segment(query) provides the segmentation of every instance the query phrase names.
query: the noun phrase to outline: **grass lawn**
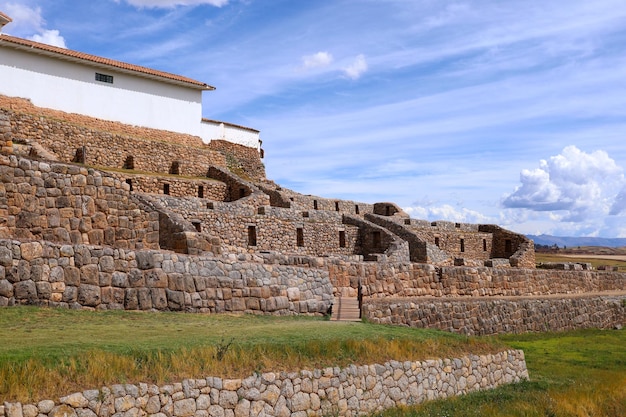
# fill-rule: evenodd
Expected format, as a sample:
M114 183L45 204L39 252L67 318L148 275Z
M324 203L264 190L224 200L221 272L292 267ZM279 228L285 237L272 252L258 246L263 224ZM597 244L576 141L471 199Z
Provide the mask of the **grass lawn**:
M469 353L495 352L510 347L524 349L531 381L452 399L429 403L413 408L389 410L383 416L626 416L626 330L612 331L589 330L552 334L505 335L487 338L469 338L444 332L358 323L337 323L314 318L184 314L180 313L96 312L26 307L0 308L0 401L28 402L57 397L85 389L118 383L142 381L160 383L202 376L244 377L256 372L305 369L383 362L390 359L399 360L456 357Z
M235 378L248 376L255 372L307 369L382 362L391 359L400 360L454 357L468 353L496 352L504 348L501 343L434 331L356 323L332 322L316 318L296 317L241 316L170 313L150 313L119 311L97 312L27 307L0 308L0 383L0 402L18 400L24 402L57 397L85 389L126 382L146 382L163 383L188 377L219 376Z

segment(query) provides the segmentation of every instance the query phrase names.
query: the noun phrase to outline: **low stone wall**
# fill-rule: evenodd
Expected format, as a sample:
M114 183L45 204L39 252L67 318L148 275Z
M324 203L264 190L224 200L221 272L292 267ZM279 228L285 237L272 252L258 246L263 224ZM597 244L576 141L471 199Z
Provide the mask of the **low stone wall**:
M167 191L169 196L178 197L196 197L218 201L225 201L227 198L227 186L222 182L210 179L197 179L182 178L171 175L170 176L148 175L135 174L115 172L107 172L107 175L129 184L129 191L133 192L157 194L163 194Z
M247 255L231 255L227 257L193 256L160 251L137 251L80 245L59 245L48 242L26 242L0 240L0 306L23 304L70 308L145 310L164 310L215 313L233 312L240 313L285 315L296 314L325 314L332 303L333 295L327 272L319 269L277 265L264 265L262 259Z
M544 297L508 299L430 299L364 299L363 316L373 323L401 325L419 328L431 328L471 335L489 335L503 333L511 333L561 331L584 328L592 328L609 329L626 325L626 294L619 296L588 296L561 298L550 298Z
M219 152L224 155L227 167L233 172L244 177L256 180L265 179L265 168L261 160L259 152L257 149L223 140L218 140L214 139L208 144L208 148Z
M219 416L230 417L253 417L264 415L280 417L336 416L354 416L378 412L391 408L488 389L529 379L523 351L509 350L500 353L451 359L401 362L393 361L382 364L308 370L290 373L285 372L256 374L244 379L225 379L214 377L182 380L184 382L160 386L145 384L116 385L75 393L55 400L43 400L35 404L7 403L0 407L0 417L108 417L112 416L199 417Z

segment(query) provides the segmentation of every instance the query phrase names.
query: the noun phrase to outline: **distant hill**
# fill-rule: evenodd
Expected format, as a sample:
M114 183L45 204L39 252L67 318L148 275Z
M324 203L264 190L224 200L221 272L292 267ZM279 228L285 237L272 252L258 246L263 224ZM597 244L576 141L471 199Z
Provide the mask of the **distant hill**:
M588 237L563 237L547 235L527 235L527 237L533 240L536 245L546 245L551 246L555 244L560 247L594 246L609 247L622 247L626 246L626 238L610 238Z

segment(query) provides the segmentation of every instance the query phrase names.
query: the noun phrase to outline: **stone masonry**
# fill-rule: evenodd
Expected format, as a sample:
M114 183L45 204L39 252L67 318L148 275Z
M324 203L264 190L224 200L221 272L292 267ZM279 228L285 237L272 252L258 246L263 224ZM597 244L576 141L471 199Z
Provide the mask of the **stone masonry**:
M280 417L339 416L355 416L375 413L391 408L421 403L425 401L454 396L529 379L523 351L510 350L498 353L478 356L472 355L460 358L402 362L394 361L378 364L285 372L256 374L243 379L226 379L214 377L187 379L182 382L159 386L150 384L122 384L74 393L55 400L42 400L35 404L5 403L0 408L0 417L104 417L145 415L155 417L206 417L213 416L236 417L251 417L266 415Z

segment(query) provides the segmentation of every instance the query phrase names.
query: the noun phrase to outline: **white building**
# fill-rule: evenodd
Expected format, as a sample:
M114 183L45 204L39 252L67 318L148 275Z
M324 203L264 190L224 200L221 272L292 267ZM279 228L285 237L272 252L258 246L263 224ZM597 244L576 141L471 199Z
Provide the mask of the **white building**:
M236 125L202 118L202 92L216 89L208 84L182 76L15 37L1 33L2 27L13 20L0 11L0 95L27 98L36 106L54 109L134 125L189 134L201 137L207 143L213 139L221 139L259 149L259 131Z

